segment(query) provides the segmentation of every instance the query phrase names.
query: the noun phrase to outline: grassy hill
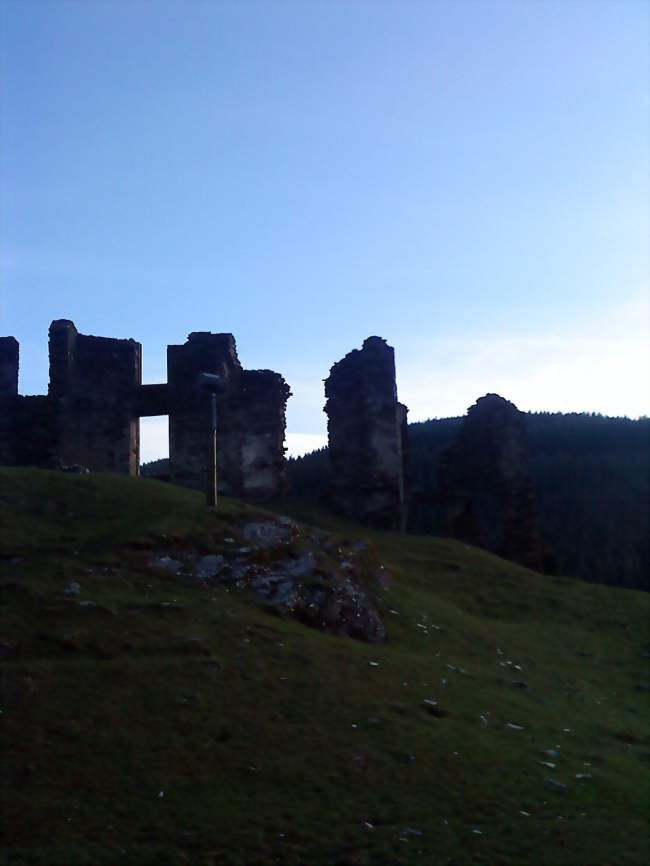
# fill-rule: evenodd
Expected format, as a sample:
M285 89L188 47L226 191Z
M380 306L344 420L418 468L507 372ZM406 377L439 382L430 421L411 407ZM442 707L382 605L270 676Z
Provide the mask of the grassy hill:
M242 590L196 584L150 566L151 557L186 550L225 556L247 520L275 516L225 499L215 512L204 508L202 495L151 480L93 475L80 477L36 470L4 469L0 471L0 552L2 567L2 845L6 864L157 864L311 864L544 864L646 864L649 852L644 830L648 812L648 595L535 574L484 552L448 540L373 532L333 519L310 504L279 504L276 510L331 532L334 547L366 538L388 571L389 583L376 598L386 627L386 643L373 645L308 628ZM301 526L302 540L307 544L313 530Z

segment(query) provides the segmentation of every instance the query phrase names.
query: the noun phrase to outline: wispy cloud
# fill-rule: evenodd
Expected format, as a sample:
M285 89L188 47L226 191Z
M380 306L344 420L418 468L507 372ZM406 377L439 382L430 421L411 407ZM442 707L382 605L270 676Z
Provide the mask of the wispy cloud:
M327 444L327 438L326 434L287 433L285 444L287 448L288 456L297 457L323 447Z
M522 410L571 411L590 411L635 417L650 413L650 345L648 339L650 316L648 294L642 292L628 303L611 309L609 315L590 322L574 323L575 337L569 321L562 332L525 337L514 335L487 336L470 339L447 339L412 347L397 368L400 399L409 406L411 420L460 415L480 396L488 392L496 392L516 403Z
M650 413L650 385L648 347L643 341L616 338L601 340L546 338L504 338L489 340L479 340L465 344L466 356L457 357L457 347L450 347L450 356L443 361L402 367L399 374L400 399L409 406L411 420L460 415L479 397L488 392L496 392L516 403L521 410L569 411L593 411L611 415L628 415L632 417Z

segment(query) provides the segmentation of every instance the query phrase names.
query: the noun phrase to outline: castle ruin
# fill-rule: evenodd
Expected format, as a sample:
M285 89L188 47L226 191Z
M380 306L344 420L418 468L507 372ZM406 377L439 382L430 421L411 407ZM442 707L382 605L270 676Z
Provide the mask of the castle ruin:
M19 343L12 337L0 338L0 464L39 466L49 468L78 464L94 471L138 475L140 462L139 419L146 416L169 415L170 480L191 488L205 489L207 476L210 399L198 382L200 372L218 377L217 407L219 428L217 452L219 492L260 501L283 493L286 485L284 449L285 409L290 390L283 377L269 370L244 370L239 362L232 334L192 333L184 345L167 346L168 383L142 385L142 347L137 341L83 335L70 320L55 320L49 330L50 383L47 396L22 396L18 394Z
M78 465L93 471L138 475L140 462L140 417L169 415L170 481L185 487L208 490L213 406L217 414L216 458L219 493L244 499L262 501L286 494L285 409L290 390L282 376L269 370L243 370L232 333L192 332L184 344L167 346L167 383L142 385L142 347L136 340L81 335L71 320L54 320L49 329L49 386L47 395L23 396L18 394L19 344L14 337L0 338L0 464L59 468ZM408 467L407 408L397 400L394 350L383 338L373 336L332 366L325 387L329 458L331 469L329 503L340 514L376 528L404 531L408 516ZM469 409L454 443L441 456L438 475L444 534L484 548L540 571L543 561L523 418L515 406L497 395L488 394Z
M71 320L54 320L49 329L50 380L47 396L18 395L19 344L14 337L0 338L0 464L57 468L80 465L92 471L139 475L140 458L140 417L168 415L170 481L194 489L208 489L213 399L217 416L216 458L219 493L259 501L286 493L285 409L290 390L282 376L269 370L243 370L231 333L192 332L184 344L167 346L167 383L142 385L142 346L135 340L81 335ZM332 367L325 386L332 482L329 501L336 510L367 525L394 530L405 530L407 514L407 408L397 400L394 351L381 337L368 337L360 350L352 351Z

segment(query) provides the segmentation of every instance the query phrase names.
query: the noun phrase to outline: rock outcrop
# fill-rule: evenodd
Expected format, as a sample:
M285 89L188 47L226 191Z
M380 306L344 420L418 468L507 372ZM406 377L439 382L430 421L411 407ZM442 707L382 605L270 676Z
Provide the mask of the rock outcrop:
M439 468L439 484L445 534L491 551L535 570L543 570L543 551L539 533L535 500L529 465L527 438L522 416L516 406L496 394L488 394L480 399L469 409L454 443L441 457Z
M291 615L308 626L341 636L346 636L371 643L382 643L385 638L385 629L377 603L377 594L388 591L387 570L377 558L374 548L366 542L337 543L326 533L316 532L306 535L305 529L287 517L247 523L233 530L236 538L228 538L218 554L199 555L191 550L160 551L149 556L148 566L184 583L228 591L241 590L249 592L268 607Z
M401 530L405 529L407 506L407 407L397 401L394 350L381 337L373 336L366 339L361 350L354 350L333 366L325 385L326 402L325 411L328 416L328 450L331 468L330 502L337 511L363 523L380 528Z

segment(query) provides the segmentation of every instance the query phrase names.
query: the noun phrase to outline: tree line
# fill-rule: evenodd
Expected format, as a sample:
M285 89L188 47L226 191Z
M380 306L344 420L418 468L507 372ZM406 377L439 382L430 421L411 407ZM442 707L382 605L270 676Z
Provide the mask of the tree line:
M592 582L646 590L650 589L650 561L648 531L650 511L650 419L615 418L585 413L523 413L529 446L531 467L541 534L554 572ZM438 462L442 451L452 443L461 423L461 417L425 421L409 425L409 448L411 503L410 530L417 533L442 535L442 524L437 485ZM317 498L326 494L329 481L328 449L322 449L289 462L289 478L294 493L299 496Z

